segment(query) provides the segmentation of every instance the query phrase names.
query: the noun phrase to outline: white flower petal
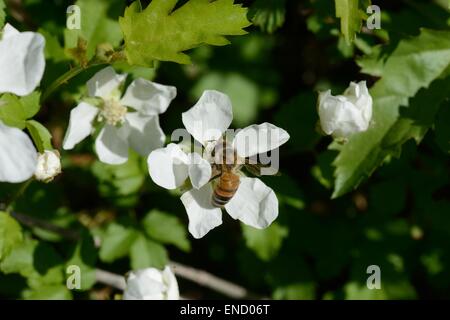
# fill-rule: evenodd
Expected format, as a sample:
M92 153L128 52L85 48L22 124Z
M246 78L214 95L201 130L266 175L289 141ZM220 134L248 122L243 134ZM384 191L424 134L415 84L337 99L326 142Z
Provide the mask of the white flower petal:
M265 185L260 179L242 177L238 190L231 200L225 206L226 211L230 214L230 216L241 221L246 224L255 228L262 229L267 227L278 217L278 200L273 190Z
M103 69L98 72L87 82L88 92L89 96L94 97L99 97L105 100L115 97L118 99L120 97L120 93L118 90L121 84L126 80L127 74L117 74L113 68L109 66Z
M82 102L76 107L72 109L70 115L69 124L64 140L63 145L63 149L68 150L73 149L75 146L77 144L83 140L92 133L93 127L93 122L99 111L99 109L86 103Z
M179 293L177 281L169 267L166 267L163 271L153 268L149 268L135 271L130 273L127 278L127 285L123 297L124 300L179 300Z
M209 141L215 141L219 139L223 133L227 130L231 123L233 118L231 101L227 95L213 90L206 90L197 103L189 111L182 113L182 120L184 125L187 130L196 140L204 145Z
M166 292L166 296L167 300L178 300L180 299L179 290L178 284L175 276L170 267L166 266L164 270L163 271L162 276L163 280L166 285L167 289Z
M172 143L165 147L152 151L149 156L147 161L150 175L153 181L160 186L167 189L175 189L181 186L188 177L188 170L189 158L181 149L178 145Z
M222 214L221 209L212 206L212 198L213 190L210 183L198 190L193 189L185 193L181 196L181 200L187 212L189 220L189 224L188 228L193 237L197 239L201 238L209 232L209 231L222 224Z
M126 119L130 127L129 142L131 147L141 155L147 157L150 153L152 151L163 146L165 139L165 135L160 126L158 116L145 116L137 112L127 112Z
M7 92L22 96L27 95L34 91L41 81L45 67L45 59L44 54L45 40L43 36L38 33L30 32L24 32L20 33L11 26L7 25L4 30L4 37L0 41L0 92L4 93Z
M359 83L351 82L344 94L362 113L364 119L367 127L372 117L372 110L373 100L370 94L365 81L360 81ZM363 129L366 130L367 128Z
M35 171L37 164L37 152L30 138L22 131L16 128L12 128L5 125L0 121L0 182L6 182L17 183L25 181L32 177Z
M288 141L290 137L286 131L270 123L265 123L258 125L253 125L239 131L236 135L233 141L233 145L239 156L244 158L267 152L276 149Z
M192 153L188 156L190 157L189 174L190 180L192 185L195 189L199 189L209 182L211 178L212 173L211 164L207 160L203 159L201 155L197 153Z
M20 32L10 24L8 23L4 26L3 31L3 36L2 40L12 36L15 36L20 34Z
M175 87L163 85L149 81L142 78L140 78L133 81L129 86L124 96L121 101L121 104L135 109L146 115L157 115L165 112L171 102L176 96L177 92Z
M128 153L129 145L127 139L128 128L125 125L119 128L106 124L104 128L101 131L95 142L95 148L100 161L109 164L114 165L118 165L127 162L128 158Z

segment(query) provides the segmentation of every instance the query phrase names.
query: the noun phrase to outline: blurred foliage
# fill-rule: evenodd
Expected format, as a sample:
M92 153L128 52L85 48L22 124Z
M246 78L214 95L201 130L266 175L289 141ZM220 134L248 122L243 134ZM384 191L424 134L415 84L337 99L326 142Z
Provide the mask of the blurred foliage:
M113 66L135 78L140 76L177 87L178 95L160 121L165 133L182 126L180 114L192 106L205 89L221 90L230 96L234 107L234 127L243 127L253 123L270 122L287 130L292 139L280 149L281 177L263 177L264 182L276 191L280 204L280 215L274 224L264 231L241 226L224 214L224 225L212 231L202 240L194 240L187 232L187 217L177 191L168 192L154 185L148 175L146 161L133 153L125 165L109 166L96 161L91 139L87 139L70 152L62 151L63 173L51 185L33 182L15 204L14 211L78 233L77 242L36 226L18 225L9 215L0 212L0 297L34 299L88 299L106 288L94 280L94 270L98 268L121 274L137 268L160 267L172 260L203 269L239 284L258 294L279 299L413 299L450 298L450 141L449 66L450 14L443 1L371 1L382 8L381 30L359 29L363 1L334 1L346 5L337 11L331 0L250 1L240 1L250 8L248 18L255 25L245 29L249 34L230 38L232 44L226 47L204 46L187 51L193 64L183 65L167 62L155 63L154 68L130 66L124 61ZM77 62L68 49L78 45L79 35L87 41L86 56L94 55L97 45L108 42L117 47L123 44L118 21L129 1L77 1L87 14L81 19L90 27L79 32L65 30L66 9L72 1L24 0L21 7L7 8L7 21L23 29L37 29L45 35L47 66L42 86L46 87ZM345 145L328 148L332 139L320 135L315 129L318 119L316 109L317 91L328 88L340 93L352 80L366 80L372 87L376 127ZM54 148L60 149L70 111L84 92L86 81L101 67L94 67L73 78L43 104L35 119L50 131ZM222 296L180 279L181 293L197 298L218 298ZM79 265L83 273L82 289L70 291L65 286L69 265ZM17 118L11 119L24 127L33 115L31 99L26 104L23 98L16 102ZM381 270L381 290L369 290L366 285L369 265L378 265ZM8 203L20 189L21 185L0 184L0 203ZM115 294L111 289L105 297L112 299ZM169 53L175 54L178 59L179 47ZM2 19L2 4L0 0L0 26Z

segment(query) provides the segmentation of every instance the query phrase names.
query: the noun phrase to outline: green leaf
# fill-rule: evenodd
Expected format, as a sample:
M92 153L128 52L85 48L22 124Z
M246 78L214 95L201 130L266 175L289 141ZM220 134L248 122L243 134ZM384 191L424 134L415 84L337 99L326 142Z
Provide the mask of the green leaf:
M144 217L142 222L145 230L148 236L160 242L167 244L173 244L181 250L186 252L190 250L190 243L187 238L187 233L185 225L181 223L179 219L172 215L157 210L153 210Z
M24 129L26 125L25 123L26 119L26 116L20 102L19 98L11 94L4 94L0 99L0 118L6 125L19 128Z
M6 13L5 11L6 7L4 0L0 0L0 29L2 29L5 23Z
M407 281L403 279L398 279L400 280L392 281L387 283L383 283L381 289L371 290L367 288L366 284L361 284L354 282L347 283L344 288L345 296L346 300L378 300L401 299L416 299L417 295L415 291L413 286Z
M79 267L81 272L81 290L88 290L94 285L96 281L96 277L95 268L97 257L97 251L95 247L94 241L87 231L82 233L82 239L75 245L73 253L71 257L66 263L66 268L70 266L74 265Z
M286 12L285 5L285 0L257 0L252 6L250 10L251 11L250 15L254 17L250 20L252 20L253 24L260 27L262 31L266 32L271 34L281 27L282 27L285 21L285 16Z
M176 62L182 64L190 64L190 57L182 52L206 44L222 46L230 43L224 36L235 35L242 35L247 33L242 29L250 25L246 17L247 9L238 4L234 4L234 0L219 0L215 1L203 0L190 0L178 9L173 9L179 0L153 0L146 9L140 12L140 5L138 0L125 10L125 14L119 20L125 39L125 51L129 63L146 66L152 66L155 60Z
M131 228L126 227L116 223L112 223L108 225L105 231L102 235L100 251L99 252L100 259L105 262L112 262L120 258L127 256L129 252L131 246L134 242L136 238L137 234L135 230Z
M101 195L106 198L110 199L115 205L122 206L135 206L139 198L139 192L145 180L147 174L145 164L140 156L134 152L130 152L128 161L121 165L107 165L97 160L92 167L92 173L96 176L99 181L98 186Z
M23 241L12 250L9 255L4 258L0 263L0 269L4 274L18 273L23 276L26 277L30 276L34 271L33 262L33 253L36 246L38 243L27 238Z
M348 45L356 39L356 33L360 31L362 23L362 17L359 11L359 0L335 0L336 13L336 17L341 18L341 32L343 35Z
M305 283L292 284L285 286L277 288L273 294L274 299L279 300L312 300L316 298L316 288L315 284L311 282Z
M119 45L122 39L122 34L116 17L123 11L123 1L115 0L99 0L95 1L87 0L79 0L74 4L80 7L81 17L81 22L80 29L72 29L74 30L64 29L65 49L72 49L77 48L79 39L81 38L87 42L86 55L87 53L87 59L91 59L95 55L96 48L99 44L108 43L115 47Z
M33 117L39 112L40 108L40 101L41 93L36 91L26 96L20 98L20 100L26 119L29 119Z
M14 247L21 243L23 239L21 227L18 222L7 213L3 212L0 212L0 261L11 252Z
M274 222L270 227L262 230L253 228L242 224L243 232L247 247L253 250L261 260L267 261L271 259L277 255L280 248L281 248L283 240L288 234L288 229Z
M60 43L57 36L54 35L48 31L42 28L39 28L38 31L45 39L45 55L46 59L49 59L54 61L55 62L59 62L67 60L67 57L65 53L64 49Z
M408 105L409 99L415 95L421 88L428 88L432 82L443 74L450 64L450 31L435 31L423 29L420 35L414 38L401 41L399 45L387 60L383 68L383 76L370 91L374 100L373 111L373 125L365 132L354 136L344 145L333 144L330 148L341 151L334 162L336 179L333 197L335 198L344 194L357 187L362 180L367 177L390 155L398 155L402 144L409 138L421 139L429 123L417 124L411 120L411 115L401 118L400 107ZM414 108L414 101L411 102L411 112L416 113L420 110L421 114L426 113L428 118L433 118L439 104L447 89L448 81L438 81L429 90L425 90L416 98L426 103L418 103Z
M356 59L357 64L361 67L361 73L369 74L376 77L380 77L382 76L385 59L382 54L382 45L377 45L379 46L372 47L372 51L370 54L362 56Z
M17 273L26 278L29 286L34 289L38 289L43 286L61 284L64 282L64 277L62 259L51 246L43 242L39 242L30 238L26 238L25 240L15 247L0 263L0 270L6 274Z
M160 269L164 268L168 261L168 255L166 249L161 245L147 238L143 235L139 235L136 239L131 247L130 252L131 266L133 270L134 270L152 267Z
M48 285L46 286L42 286L38 288L34 289L25 290L23 294L23 298L27 300L72 300L72 295L65 285Z
M34 92L29 95L20 98L14 95L10 94L4 94L0 99L0 118L5 124L22 129L26 128L26 120L36 115L40 108L40 101L39 103L40 96L40 92Z
M28 120L26 123L27 128L30 133L35 144L39 152L42 153L46 150L52 150L53 148L51 141L52 140L52 136L50 132L43 125L38 122L34 120Z

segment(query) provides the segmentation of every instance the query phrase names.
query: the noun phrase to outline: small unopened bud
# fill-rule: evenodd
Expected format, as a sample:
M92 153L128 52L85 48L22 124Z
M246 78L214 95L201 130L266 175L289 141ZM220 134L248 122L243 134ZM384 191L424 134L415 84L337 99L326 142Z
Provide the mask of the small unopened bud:
M35 173L35 178L40 181L46 182L47 183L52 181L55 177L61 173L61 168L60 155L58 151L54 150L53 151L45 150L43 154L39 154L38 159L37 167Z
M319 93L318 109L322 131L327 135L331 135L339 141L345 141L353 134L366 131L369 127L372 117L372 108L373 100L364 81L357 83L352 82L343 95L333 96L330 90Z

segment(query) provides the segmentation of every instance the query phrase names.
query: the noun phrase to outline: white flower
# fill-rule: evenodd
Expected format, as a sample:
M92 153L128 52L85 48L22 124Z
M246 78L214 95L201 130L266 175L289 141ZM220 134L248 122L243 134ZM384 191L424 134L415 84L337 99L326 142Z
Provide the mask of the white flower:
M165 136L159 124L159 119L158 115L166 111L170 103L176 97L176 88L159 84L140 78L133 81L127 89L123 97L121 97L120 87L126 79L127 74L116 74L112 67L107 67L96 74L87 83L89 97L101 98L101 105L97 107L85 102L81 103L71 111L69 126L64 139L63 148L67 150L73 149L76 145L92 133L94 129L94 121L100 121L103 126L95 142L95 148L100 160L105 163L112 164L122 164L128 160L129 146L143 156L147 156L153 150L160 147L164 144ZM133 111L128 110L129 106Z
M61 173L61 165L59 152L55 150L49 151L51 150L45 150L43 154L39 154L37 163L37 167L35 173L35 178L40 181L47 182L52 181L55 177Z
M127 278L127 283L123 298L125 300L179 300L179 291L177 281L174 275L169 267L166 267L163 271L153 268L144 269L133 272L131 272Z
M174 189L183 185L185 181L189 176L193 188L182 195L181 199L186 209L189 219L189 230L194 238L200 238L222 223L222 213L221 209L212 205L213 187L209 182L212 174L211 164L198 153L185 154L179 145L170 144L166 147L153 151L148 158L149 172L152 179L158 185L168 189ZM232 103L226 95L216 91L205 91L197 104L188 111L182 114L183 123L190 134L208 150L214 147L228 128L232 121ZM278 217L278 200L273 190L265 185L260 179L254 178L241 177L239 186L237 191L230 201L224 207L231 217L255 228L266 228ZM236 134L232 143L232 147L241 159L254 156L277 148L290 139L288 133L282 129L268 123L250 126L240 131Z
M42 77L45 67L44 48L45 44L45 40L42 35L32 32L20 32L7 23L3 30L3 35L0 41L0 93L11 93L22 96L30 94L38 85ZM9 127L0 120L0 182L20 183L32 177L35 171L37 163L37 152L30 138L22 131L16 128Z
M365 80L358 83L351 82L349 87L346 90L343 95L332 96L330 90L320 93L318 104L318 108L321 126L323 131L328 135L332 135L336 138L346 139L354 133L362 132L368 129L372 116L372 99L366 85Z

